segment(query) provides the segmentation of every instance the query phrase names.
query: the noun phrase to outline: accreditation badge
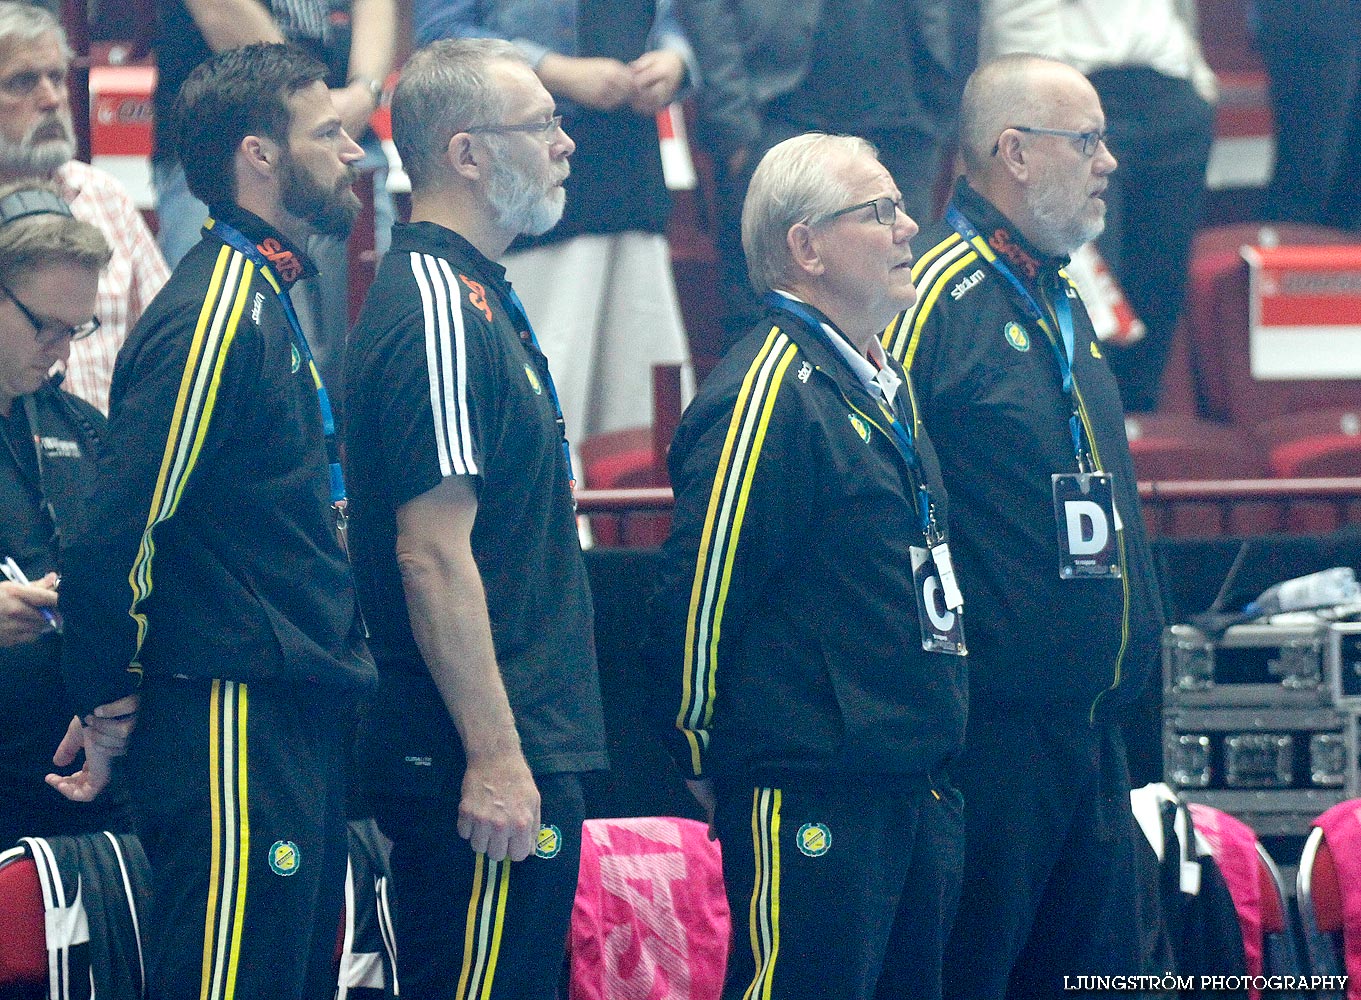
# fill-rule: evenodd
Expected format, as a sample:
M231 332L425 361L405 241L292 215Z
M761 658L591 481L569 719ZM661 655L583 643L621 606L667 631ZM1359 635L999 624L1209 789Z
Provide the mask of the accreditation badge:
M962 623L962 601L956 610L947 605L946 589L942 584L932 552L925 547L913 546L910 550L913 569L918 621L921 629L922 647L925 651L963 656L967 654Z
M1118 532L1120 525L1114 504L1112 477L1106 473L1070 473L1051 475L1054 512L1060 556L1059 575L1062 580L1119 578L1121 574L1118 551Z

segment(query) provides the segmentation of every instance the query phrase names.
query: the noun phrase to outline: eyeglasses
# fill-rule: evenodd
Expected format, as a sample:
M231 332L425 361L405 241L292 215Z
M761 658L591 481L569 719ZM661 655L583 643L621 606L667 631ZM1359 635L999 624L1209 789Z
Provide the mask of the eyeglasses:
M39 345L44 348L51 348L67 337L74 342L85 339L95 333L102 326L98 317L93 317L84 323L73 326L61 326L50 321L41 319L18 299L6 285L0 284L0 290L21 312L33 328Z
M461 130L468 133L490 133L501 134L518 132L523 133L543 135L547 141L551 141L549 134L556 130L560 130L563 116L559 113L546 120L528 123L475 126Z
M830 221L838 217L867 208L873 208L875 220L882 226L894 226L898 212L906 214L902 200L884 196L873 200L853 205L833 212L814 219L810 217L805 220L809 225Z
M1010 127L1019 132L1034 134L1052 135L1066 138L1080 142L1080 150L1082 155L1090 157L1095 154L1099 144L1107 143L1108 133L1105 129L1098 130L1080 131L1019 125ZM1000 138L994 146L993 155L997 155L1000 149Z

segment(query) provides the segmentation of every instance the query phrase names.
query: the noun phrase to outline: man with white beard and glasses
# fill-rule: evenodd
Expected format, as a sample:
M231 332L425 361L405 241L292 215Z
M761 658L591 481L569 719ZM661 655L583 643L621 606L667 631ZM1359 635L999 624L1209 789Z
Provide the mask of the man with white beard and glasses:
M361 736L360 765L378 824L391 839L402 997L509 1000L554 996L575 893L584 805L580 774L606 767L589 586L576 532L566 431L546 359L498 259L517 235L546 233L562 215L572 144L551 98L517 48L502 40L437 41L409 58L392 102L393 138L412 181L411 224L397 226L351 339L347 362L347 470L352 489L352 541L357 583L382 681Z
M100 274L95 315L101 320L97 332L72 344L62 387L107 414L110 382L117 353L130 329L165 282L169 273L157 244L125 188L111 175L78 160L66 85L71 58L64 29L50 13L34 4L0 0L0 184L30 178L52 181L76 218L99 228L114 254Z
M1141 841L1129 808L1129 773L1120 724L1154 664L1163 619L1116 387L1080 298L1062 270L1070 253L1103 231L1103 191L1117 164L1105 142L1105 118L1097 93L1079 72L1059 62L1021 54L980 66L966 85L959 118L965 174L913 270L919 300L885 330L884 345L910 371L950 498L951 546L969 611L969 715L965 750L950 771L966 802L966 857L963 893L943 965L946 998L1059 997L1064 974L1126 974L1140 972L1135 856Z
M66 765L83 746L85 767L47 781L79 802L98 795L130 729L126 768L153 877L154 902L143 926L148 996L163 1000L239 997L322 1000L336 993L332 960L347 870L346 768L358 698L377 683L342 546L345 496L328 399L287 294L312 267L300 248L313 233L343 234L359 211L351 186L362 151L347 135L324 82L324 66L293 45L259 44L224 52L195 68L178 95L180 155L191 190L211 208L199 243L185 255L120 352L112 386L107 452L87 523L63 551L64 675L78 717L56 755ZM116 745L99 737L115 721L124 728Z

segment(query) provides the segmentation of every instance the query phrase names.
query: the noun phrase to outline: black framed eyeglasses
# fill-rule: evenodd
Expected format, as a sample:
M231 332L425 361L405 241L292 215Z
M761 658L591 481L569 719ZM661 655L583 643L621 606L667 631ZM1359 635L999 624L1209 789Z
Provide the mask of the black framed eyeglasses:
M1094 155L1099 144L1107 143L1108 133L1106 129L1083 131L1019 125L1009 127L1022 133L1058 136L1079 142L1082 155L1089 157ZM994 146L993 155L997 155L1000 149L1000 138Z
M468 133L488 133L501 134L518 132L523 133L543 135L546 140L550 139L551 133L560 130L563 118L562 114L557 114L546 120L519 124L506 124L475 126L461 130Z
M887 196L883 196L872 200L846 207L814 219L810 218L806 220L809 224L827 222L839 217L867 208L873 208L875 221L884 226L894 226L898 212L906 214L901 198L895 199Z
M73 326L62 326L49 320L42 320L16 296L7 286L0 284L0 290L21 312L34 330L36 339L41 347L48 348L54 346L64 339L69 337L73 342L86 339L100 329L101 324L98 317L93 317L84 323Z

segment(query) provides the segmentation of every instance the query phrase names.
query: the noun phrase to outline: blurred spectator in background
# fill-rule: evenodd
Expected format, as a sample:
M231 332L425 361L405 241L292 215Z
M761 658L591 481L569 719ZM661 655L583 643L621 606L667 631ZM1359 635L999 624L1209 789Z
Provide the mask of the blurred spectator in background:
M310 238L307 249L318 269L317 277L303 280L293 294L310 326L309 335L314 357L331 397L337 420L344 420L344 357L350 323L349 240L316 234ZM371 188L373 203L373 250L377 261L387 250L395 214L393 199L387 190L388 162L378 137L367 120L354 122L359 131L350 134L365 152L357 166L362 173L355 189ZM353 78L350 71L355 27L354 12L364 4L345 0L326 0L328 23L325 42L329 84L335 96ZM380 0L379 8L368 7L367 20L358 27L366 32L362 45L365 64L374 69L383 64L391 71L396 43L396 9L392 0ZM378 105L385 77L362 77L363 84Z
M154 97L155 133L153 176L157 197L158 241L171 268L197 243L208 209L188 190L182 165L175 158L173 100L190 72L212 54L258 42L293 42L329 67L328 87L347 134L358 140L367 132L393 61L396 35L396 0L353 0L349 7L347 37L333 40L332 4L318 0L157 0L155 49L159 73ZM348 327L347 273L344 240L313 236L307 248L319 272L300 283L291 296L326 384L336 388L335 405L340 410L344 343ZM335 48L349 49L342 66L330 65Z
M1280 0L1255 0L1259 47L1267 68L1276 127L1276 167L1268 195L1266 214L1270 219L1356 229L1361 228L1361 5L1354 0L1326 0L1305 4Z
M695 49L704 82L699 94L700 140L713 157L718 186L717 248L725 313L725 344L730 344L754 323L760 311L747 285L739 228L741 208L750 175L766 150L785 139L807 131L852 134L869 139L900 189L907 215L924 222L935 219L934 191L942 153L952 141L960 91L975 62L979 0L906 0L678 0L677 12Z
M114 361L128 331L168 278L168 270L151 234L125 188L109 174L74 159L76 145L66 83L71 57L65 32L51 14L30 4L0 0L0 183L31 177L52 181L75 217L98 228L112 249L112 258L100 274L95 313L101 324L92 335L71 345L63 387L106 413Z
M1143 338L1125 346L1107 344L1104 353L1119 383L1126 412L1156 410L1163 371L1182 308L1192 240L1200 221L1206 170L1213 133L1215 78L1200 52L1195 0L984 0L980 48L985 58L1008 53L1029 52L1065 61L1087 75L1104 106L1111 146L1119 156L1120 170L1112 175L1106 194L1108 225L1096 244L1146 331Z
M654 4L640 0L493 0L475 5L469 0L415 0L415 32L418 45L453 37L497 37L511 41L526 56L563 116L563 127L576 141L563 220L544 236L519 238L502 262L521 297L552 370L571 441L578 442L596 435L652 424L651 373L653 364L689 363L689 349L664 232L671 204L663 177L656 117L696 75L692 55L666 0ZM574 454L576 477L584 482L584 468Z
M175 159L172 104L188 73L214 53L258 42L291 41L325 63L328 10L327 0L272 0L267 5L255 0L158 0L155 46L158 74L154 96L155 134L153 173L158 203L158 241L171 268L199 241L199 230L208 213L206 207L188 191L181 164ZM352 35L363 42L351 48L345 85L332 88L332 99L348 135L362 135L379 100L382 82L391 68L395 33L395 0L355 0L351 11Z

